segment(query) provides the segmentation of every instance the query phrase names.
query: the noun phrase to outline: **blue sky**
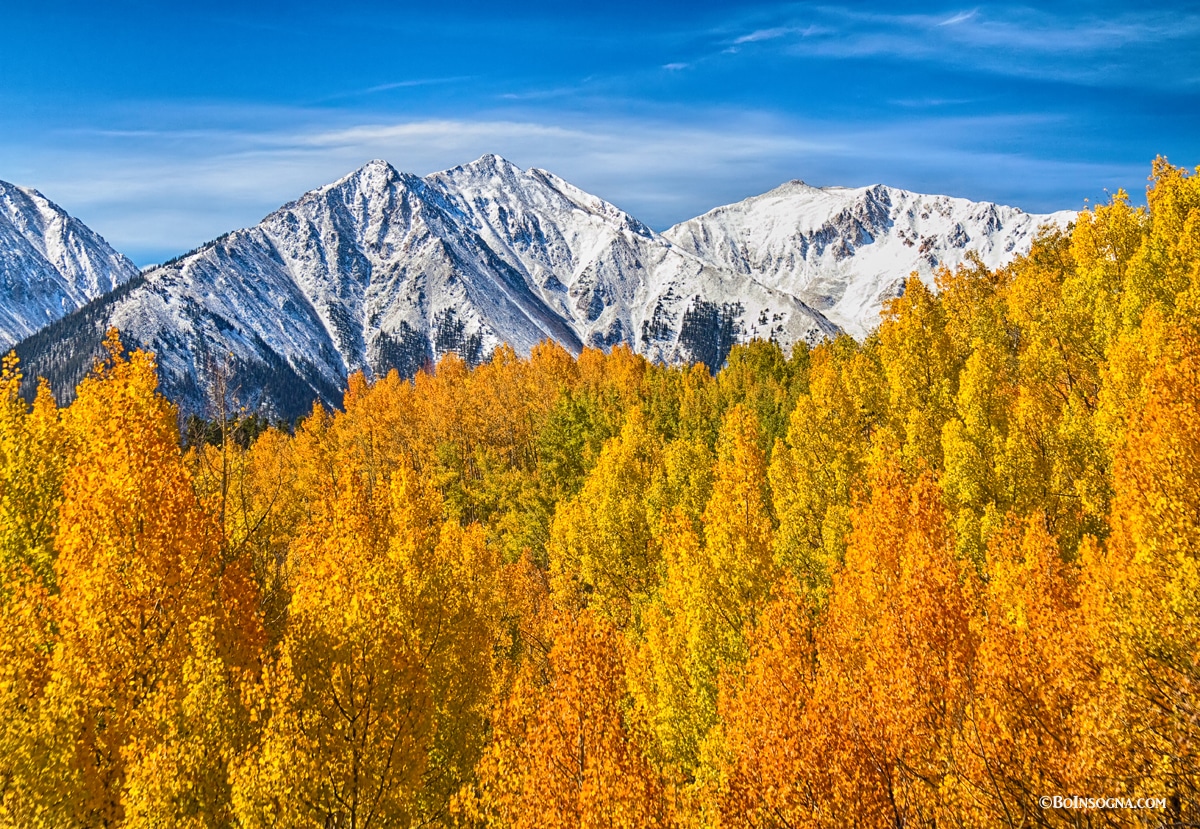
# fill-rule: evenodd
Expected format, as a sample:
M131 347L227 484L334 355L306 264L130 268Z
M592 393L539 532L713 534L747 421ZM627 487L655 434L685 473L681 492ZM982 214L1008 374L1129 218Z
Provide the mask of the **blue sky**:
M490 4L435 0L420 4L341 2L169 3L127 2L38 4L0 0L0 179L37 187L141 264L163 260L233 228L252 224L278 206L377 157L421 175L496 152L525 167L543 167L615 203L659 230L716 206L759 193L789 179L853 186L875 183L1013 204L1034 212L1077 207L1121 186L1142 199L1150 161L1158 153L1190 168L1200 164L1200 6L1114 3L940 5L605 1L581 9L561 3Z

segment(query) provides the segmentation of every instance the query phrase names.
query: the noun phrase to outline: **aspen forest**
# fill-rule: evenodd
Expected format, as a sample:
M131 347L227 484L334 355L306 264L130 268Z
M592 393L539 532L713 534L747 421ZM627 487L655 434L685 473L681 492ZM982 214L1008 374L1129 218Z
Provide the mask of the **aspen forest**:
M238 429L235 417L213 423L204 440L184 440L178 410L158 392L155 355L123 348L118 331L68 407L43 387L31 403L20 397L21 365L6 357L0 382L0 819L2 827L296 827L683 828L1200 826L1200 176L1157 160L1143 208L1121 193L1081 214L1068 232L1044 231L1029 254L996 271L976 264L938 273L936 291L912 275L865 342L844 337L785 353L771 341L735 346L723 368L654 365L623 347L572 354L548 341L524 358L504 347L473 369L451 353L413 378L351 376L341 411L314 410L292 428ZM1165 799L1157 811L1042 808L1047 794Z

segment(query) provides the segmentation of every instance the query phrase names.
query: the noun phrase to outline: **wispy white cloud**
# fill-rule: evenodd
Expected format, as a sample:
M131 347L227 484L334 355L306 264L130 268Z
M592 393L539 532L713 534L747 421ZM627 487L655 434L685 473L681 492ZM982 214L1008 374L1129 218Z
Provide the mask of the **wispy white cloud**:
M960 12L947 19L940 21L939 26L951 26L960 24L968 21L976 17L978 13L977 9L969 11Z
M882 57L966 67L990 73L1098 85L1139 85L1149 88L1196 87L1195 71L1177 71L1178 50L1200 38L1200 12L1190 9L1168 10L1141 9L1117 13L1059 12L1047 8L1006 4L964 10L949 14L886 12L843 3L783 11L770 25L753 26L754 16L732 16L721 29L729 34L715 52L736 55L742 46L757 44L809 59L871 58Z
M803 26L797 25L781 26L756 30L744 35L737 37L733 40L733 46L797 37L804 38L829 33L829 29L813 24Z
M314 103L327 103L358 98L364 98L387 92L409 89L418 89L433 86L439 86L467 82L473 80L475 76L462 75L456 76L417 78L408 79L384 83L323 96L317 99Z
M952 98L924 97L917 98L890 99L887 103L892 106L900 107L908 109L929 109L968 105L976 102L975 98Z
M425 78L404 80L377 85L361 90L361 94L371 94L398 89L430 86L447 84L471 80L473 76L454 76L450 77Z
M778 39L795 33L799 30L794 27L773 27L775 28L760 29L739 37L734 40L734 45L741 44L752 43Z

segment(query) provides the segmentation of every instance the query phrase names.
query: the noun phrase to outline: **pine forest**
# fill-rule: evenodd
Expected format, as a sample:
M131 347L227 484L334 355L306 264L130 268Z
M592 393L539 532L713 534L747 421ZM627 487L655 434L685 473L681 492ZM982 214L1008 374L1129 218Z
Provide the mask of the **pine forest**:
M1072 827L1200 825L1200 176L1157 160L1143 208L1122 193L1082 214L1068 232L1044 231L1030 253L998 271L976 264L938 273L936 291L912 276L871 335L783 351L771 341L735 346L722 369L655 365L621 347L573 355L547 341L525 359L504 347L473 369L452 354L411 379L352 377L340 411L315 410L292 427L268 427L233 412L191 438L158 388L155 355L123 349L118 331L69 406L59 407L46 386L27 404L17 359L4 360L0 397L0 825L11 827L504 827ZM1161 798L1154 811L1043 808L1045 795Z

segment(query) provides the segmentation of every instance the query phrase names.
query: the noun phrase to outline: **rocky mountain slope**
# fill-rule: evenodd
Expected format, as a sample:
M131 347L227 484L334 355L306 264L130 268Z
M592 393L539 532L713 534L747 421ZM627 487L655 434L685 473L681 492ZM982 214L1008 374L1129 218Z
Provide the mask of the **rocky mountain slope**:
M0 181L0 352L138 274L138 267L110 247L104 239L35 190Z
M736 274L680 249L625 212L541 169L524 171L497 156L485 156L474 163L428 177L430 184L449 194L449 203L468 227L550 307L565 320L582 344L601 348L624 342L655 361L700 360L717 367L729 348L721 345L721 331L727 329L739 338L773 335L789 346L798 339L814 341L837 331L824 317L793 296L761 284L754 274Z
M717 267L741 274L751 274L765 285L802 299L856 338L864 336L877 325L884 302L897 295L909 273L917 272L930 284L938 266L957 267L973 251L990 267L998 267L1027 250L1042 224L1065 226L1076 216L1073 210L1041 215L1025 213L1016 208L943 196L922 195L881 185L853 189L836 187L816 188L794 180L767 193L710 212L670 228L662 235L678 246Z

